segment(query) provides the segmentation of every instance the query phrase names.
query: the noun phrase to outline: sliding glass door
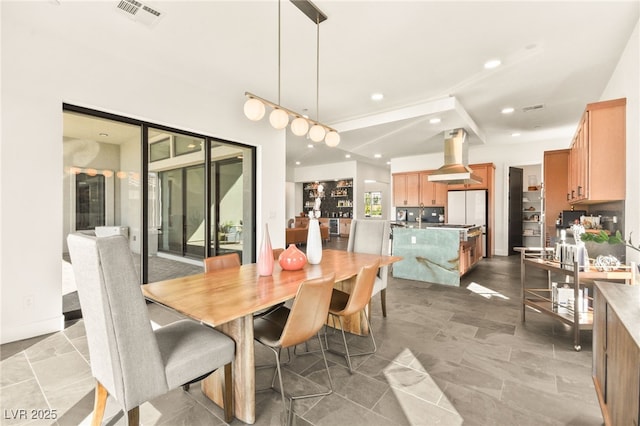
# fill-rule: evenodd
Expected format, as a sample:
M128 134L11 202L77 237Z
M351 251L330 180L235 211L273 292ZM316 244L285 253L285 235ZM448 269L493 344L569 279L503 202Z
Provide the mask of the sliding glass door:
M63 176L64 216L63 232L65 236L71 232L94 232L98 226L101 233L120 233L127 236L142 282L150 282L202 272L202 258L232 251L240 253L243 263L254 261L255 245L255 148L90 109L64 104L64 172ZM67 247L63 245L63 255L67 257Z
M148 135L150 187L148 196L150 212L157 212L149 216L150 248L160 257L200 264L203 258L229 252L237 252L245 263L253 261L254 246L253 227L255 178L254 180L253 149L212 139L150 127ZM245 227L248 223L250 232L245 233Z
M210 198L211 202L210 219L215 226L210 228L210 255L214 255L235 252L239 254L243 263L252 263L255 244L255 217L254 190L255 186L254 159L254 149L246 147L226 145L217 141L212 144L210 152Z

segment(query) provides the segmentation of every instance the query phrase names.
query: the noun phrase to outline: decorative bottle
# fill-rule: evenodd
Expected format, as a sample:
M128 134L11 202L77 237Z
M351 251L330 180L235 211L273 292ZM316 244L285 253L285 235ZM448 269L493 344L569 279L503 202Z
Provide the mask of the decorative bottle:
M273 252L272 248L267 224L265 224L265 231L262 240L258 256L258 272L260 276L268 276L272 275L274 263Z
M306 251L307 260L309 264L319 264L322 259L322 243L320 230L319 226L319 222L317 218L310 218L309 222L308 231Z

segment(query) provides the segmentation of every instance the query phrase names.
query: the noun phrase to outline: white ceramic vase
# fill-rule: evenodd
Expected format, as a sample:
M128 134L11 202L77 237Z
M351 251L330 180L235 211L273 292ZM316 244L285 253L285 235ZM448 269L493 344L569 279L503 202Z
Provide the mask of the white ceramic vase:
M312 217L309 221L307 241L306 248L306 252L307 260L309 264L319 264L322 259L322 243L318 219Z

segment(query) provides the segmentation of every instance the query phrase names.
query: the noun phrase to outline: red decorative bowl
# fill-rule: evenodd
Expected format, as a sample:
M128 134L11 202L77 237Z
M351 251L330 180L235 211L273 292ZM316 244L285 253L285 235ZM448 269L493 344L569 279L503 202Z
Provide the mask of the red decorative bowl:
M286 250L280 254L278 259L279 263L283 270L288 270L293 271L302 269L307 262L306 255L302 251L297 248L295 244L290 244Z

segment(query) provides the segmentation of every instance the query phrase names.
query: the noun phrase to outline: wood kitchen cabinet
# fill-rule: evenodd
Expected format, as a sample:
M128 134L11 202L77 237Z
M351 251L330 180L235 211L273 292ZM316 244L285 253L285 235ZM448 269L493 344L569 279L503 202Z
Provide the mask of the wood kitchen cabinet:
M605 425L640 425L640 326L637 319L637 301L640 297L640 287L598 281L595 286L594 301L593 348L593 379L597 396L602 412Z
M565 199L572 204L586 204L625 200L626 160L626 98L613 100L588 104L583 114L570 148L569 159L568 185Z
M482 182L474 184L452 184L448 185L448 190L464 190L485 189L489 189L491 182L493 179L495 167L492 163L484 163L480 164L473 164L469 165L475 175L476 174L482 178Z
M545 235L550 236L556 234L556 220L562 211L571 209L566 196L566 188L568 187L569 175L568 176L570 149L544 151L543 170L544 198L544 216Z
M351 225L351 219L345 219L341 218L339 222L339 235L342 237L349 237Z
M464 275L482 259L483 255L483 250L482 237L480 236L470 237L467 241L460 241L459 262L459 269L460 275Z
M424 206L439 206L444 207L447 205L448 195L448 186L446 183L432 182L428 180L429 175L431 175L433 171L420 172L420 204Z
M412 172L410 173L403 173L393 174L393 188L394 206L409 206L418 207L420 203L420 174L417 172Z

